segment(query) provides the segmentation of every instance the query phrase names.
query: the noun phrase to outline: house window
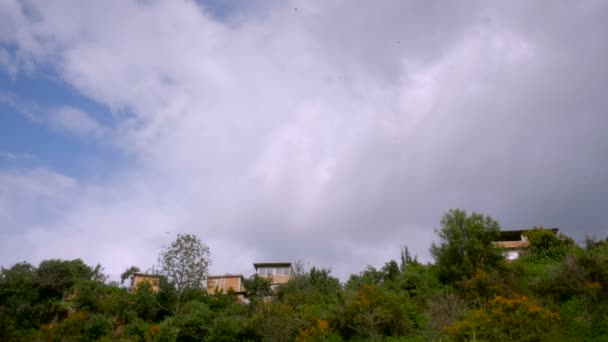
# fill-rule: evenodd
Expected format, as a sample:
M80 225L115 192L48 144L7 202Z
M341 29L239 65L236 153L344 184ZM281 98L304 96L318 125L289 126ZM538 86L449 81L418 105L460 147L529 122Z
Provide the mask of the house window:
M272 276L274 273L274 269L271 267L261 267L258 272L260 276Z
M258 275L261 276L287 276L291 275L291 271L290 267L286 267L282 266L284 267L262 267L258 268Z
M510 251L506 253L506 259L510 260L514 260L518 258L519 256L519 252L517 251Z

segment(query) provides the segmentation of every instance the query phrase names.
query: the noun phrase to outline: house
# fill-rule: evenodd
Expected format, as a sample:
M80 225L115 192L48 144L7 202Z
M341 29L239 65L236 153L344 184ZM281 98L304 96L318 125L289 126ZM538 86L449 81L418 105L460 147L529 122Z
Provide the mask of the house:
M254 263L253 265L255 269L258 276L271 279L271 288L275 289L279 285L284 284L294 277L295 273L291 263L289 262L273 262L269 263Z
M227 293L232 292L236 293L238 298L242 300L246 296L246 291L244 285L244 279L243 275L239 274L227 274L223 275L209 275L207 279L207 293Z
M501 231L499 239L494 243L499 247L505 250L505 255L507 260L515 260L529 247L529 243L525 237L525 233L531 229L525 229L523 230L513 230ZM552 232L557 235L560 228L547 228Z
M136 291L138 287L145 283L151 284L150 285L152 292L157 293L160 291L160 280L161 276L159 275L139 273L134 273L132 276L131 289L132 293Z

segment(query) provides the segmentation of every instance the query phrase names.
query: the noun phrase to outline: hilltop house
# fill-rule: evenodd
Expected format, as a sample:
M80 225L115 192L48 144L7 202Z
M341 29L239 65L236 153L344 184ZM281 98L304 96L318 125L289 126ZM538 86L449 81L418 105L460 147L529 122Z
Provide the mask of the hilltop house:
M138 287L145 283L151 284L150 285L152 292L157 293L160 291L160 275L149 274L139 273L133 273L131 280L131 291L134 292L136 291Z
M530 230L528 228L523 230L513 230L501 231L499 239L494 243L499 247L505 249L505 255L507 260L515 260L529 247L529 243L524 234ZM550 231L557 235L560 228L549 228Z
M239 299L243 299L246 294L246 291L244 285L244 279L243 275L239 274L227 274L223 275L212 275L208 276L207 281L207 293L227 293L232 292L236 293Z
M294 277L295 273L291 263L289 262L276 262L272 263L253 263L254 267L258 276L272 279L271 280L271 286L274 290L278 285L284 284Z

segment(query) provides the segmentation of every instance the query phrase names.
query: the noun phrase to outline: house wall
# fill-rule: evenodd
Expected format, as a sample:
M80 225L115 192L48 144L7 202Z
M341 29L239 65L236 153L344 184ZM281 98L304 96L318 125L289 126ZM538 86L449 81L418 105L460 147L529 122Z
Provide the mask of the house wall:
M215 292L223 293L227 293L231 289L235 292L243 292L244 288L242 278L239 276L231 276L233 277L222 276L216 277L212 276L207 279L207 289L209 293L217 293Z
M272 283L275 284L284 284L288 282L291 278L291 276L289 275L273 275L275 276L270 276L268 277L272 277Z
M272 278L272 285L284 284L294 277L294 270L290 264L267 263L269 264L257 264L256 268L256 272L260 277L267 278Z
M509 249L523 249L528 247L529 243L526 241L499 241L494 243L499 247Z
M160 288L160 279L158 276L148 275L143 275L137 274L133 276L132 283L132 291L134 292L137 290L138 286L142 285L143 283L147 283L151 285L151 287L152 291L156 293L159 292Z

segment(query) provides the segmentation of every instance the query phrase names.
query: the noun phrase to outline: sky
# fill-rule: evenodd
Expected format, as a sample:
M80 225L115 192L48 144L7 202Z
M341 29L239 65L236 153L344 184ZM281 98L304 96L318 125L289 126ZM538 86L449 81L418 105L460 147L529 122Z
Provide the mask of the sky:
M370 265L378 267L399 256L400 247L407 246L422 262L433 262L429 252L443 213L454 207L491 216L506 230L536 226L555 227L581 242L587 235L606 238L608 203L608 57L608 1L350 1L334 0L236 1L110 0L106 1L50 0L4 0L0 2L0 265L6 267L24 260L35 264L48 258L81 258L90 265L100 263L114 279L131 264L146 270L155 263L160 250L181 233L196 234L211 250L211 273L253 273L252 262L301 261L307 266L327 267L342 280Z

